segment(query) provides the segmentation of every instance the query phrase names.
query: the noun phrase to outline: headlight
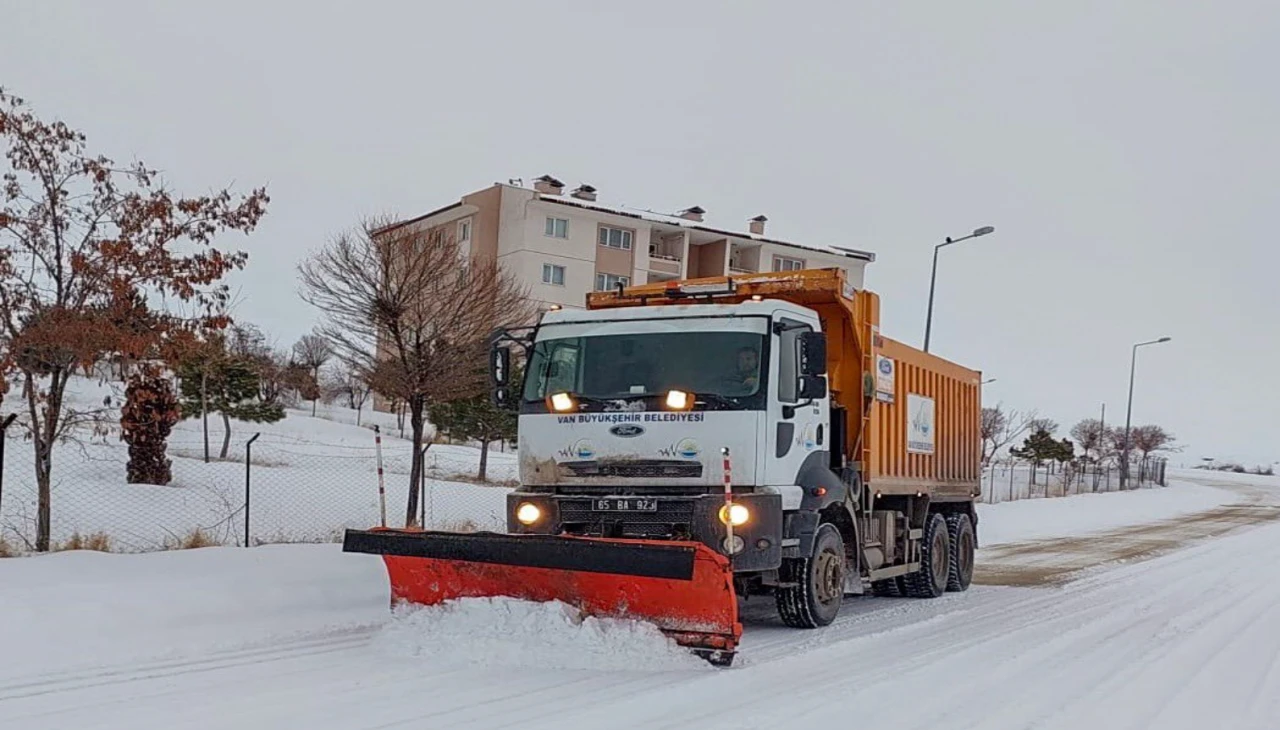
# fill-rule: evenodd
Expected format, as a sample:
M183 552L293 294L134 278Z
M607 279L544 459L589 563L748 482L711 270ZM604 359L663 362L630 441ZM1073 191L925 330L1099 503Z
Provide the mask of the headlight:
M739 503L730 503L722 507L719 512L719 519L726 525L730 524L736 527L744 524L748 522L750 518L750 511L748 507Z
M542 516L542 511L537 505L526 502L519 505L516 511L516 519L521 523L527 526L538 522Z
M686 392L678 390L670 390L667 394L665 403L667 407L674 410L686 410L691 404L691 395Z
M560 412L572 410L574 406L574 401L570 394L565 392L558 392L550 396L550 401L553 409Z

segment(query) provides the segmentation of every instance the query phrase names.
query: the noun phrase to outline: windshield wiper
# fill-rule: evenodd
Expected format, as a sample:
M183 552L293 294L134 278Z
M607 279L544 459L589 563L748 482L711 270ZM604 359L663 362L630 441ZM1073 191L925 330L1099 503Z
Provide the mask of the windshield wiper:
M714 404L723 409L736 410L741 408L741 404L738 399L711 392L695 394L695 402L701 401L705 403Z

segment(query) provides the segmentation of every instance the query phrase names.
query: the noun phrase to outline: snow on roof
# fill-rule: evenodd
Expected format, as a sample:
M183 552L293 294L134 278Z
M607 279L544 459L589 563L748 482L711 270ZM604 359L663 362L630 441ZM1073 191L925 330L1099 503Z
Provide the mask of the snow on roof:
M710 227L703 222L686 219L674 213L668 214L646 209L582 199L571 196L543 193L534 193L539 199L553 203L573 206L674 226L735 238L792 247L834 255L860 259L870 262L875 260L875 255L870 252L845 247L808 245L776 239L743 231L733 231Z

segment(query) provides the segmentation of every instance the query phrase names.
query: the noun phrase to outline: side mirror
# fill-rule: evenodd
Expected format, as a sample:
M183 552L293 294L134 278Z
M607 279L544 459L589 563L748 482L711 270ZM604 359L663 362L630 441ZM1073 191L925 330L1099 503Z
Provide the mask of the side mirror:
M827 370L826 338L823 332L802 332L799 337L799 375L804 376L817 376L826 374Z
M801 400L817 400L827 396L827 382L825 378L820 375L805 375L800 377L799 384L798 395Z
M495 347L491 349L490 368L490 377L491 385L497 388L508 384L510 368L510 349L507 347Z
M507 409L511 406L510 397L510 391L504 386L502 387L496 387L492 392L492 401L494 406L500 409Z
M492 388L491 393L493 404L500 409L508 409L511 405L511 395L509 387L511 361L510 356L510 349L506 347L495 347L491 349L490 362L490 380Z

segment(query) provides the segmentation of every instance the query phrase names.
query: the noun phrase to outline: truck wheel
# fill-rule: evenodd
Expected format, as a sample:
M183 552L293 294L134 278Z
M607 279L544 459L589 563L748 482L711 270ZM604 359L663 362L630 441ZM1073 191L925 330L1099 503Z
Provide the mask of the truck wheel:
M921 541L921 568L916 572L903 576L903 587L907 597L918 598L934 598L940 596L945 592L950 573L950 541L945 518L940 514L934 513L927 518Z
M947 591L960 592L967 590L973 577L975 549L975 532L970 517L963 513L953 513L946 517L950 547L950 569L947 584Z
M795 628L814 628L831 624L841 608L844 592L845 554L842 537L835 525L821 524L814 539L813 554L810 558L785 560L782 567L782 579L796 585L780 589L775 592L779 616L786 625Z

